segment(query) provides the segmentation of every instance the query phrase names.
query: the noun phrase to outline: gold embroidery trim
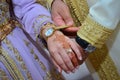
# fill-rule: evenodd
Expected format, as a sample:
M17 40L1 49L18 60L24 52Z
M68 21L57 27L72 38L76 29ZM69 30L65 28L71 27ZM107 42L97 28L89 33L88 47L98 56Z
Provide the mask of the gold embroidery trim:
M12 31L15 27L16 24L18 24L18 22L14 20L10 20L12 21L8 21L10 22L4 25L0 26L0 42Z
M46 7L50 10L51 10L51 8L52 2L55 0L37 0L36 2Z
M6 0L0 0L0 2L6 2Z
M9 80L9 77L8 77L6 72L4 70L0 68L0 79L3 80ZM1 59L2 59L1 55L0 58Z
M0 56L2 56L0 59L3 63L4 61L4 63L6 67L7 68L14 79L15 80L19 80L17 79L22 80L24 80L24 78L18 69L14 62L8 55L4 49L0 47ZM14 70L14 71L13 72L13 70Z
M82 28L78 31L77 35L81 37L83 39L90 43L98 48L101 48L102 46L111 34L113 31L114 30L109 29L94 21L90 16L89 14L85 21L81 27Z
M47 0L37 0L35 1L45 7L47 7L47 5L45 4L47 4L46 1Z
M47 0L49 10L50 8L51 10L51 6L54 0Z
M114 63L108 53L108 51L105 51L108 49L104 46L100 49L96 49L95 52L94 52L91 54L90 54L89 58L95 70L97 71L100 78L100 80L114 80L112 79L116 80L120 80L120 77L114 64ZM86 3L88 2L81 3L81 5L77 6L75 5L78 5L79 1L80 2L83 1L87 1L85 0L77 0L77 1L78 3L76 4L74 2L76 1L76 0L72 1L74 0L63 0L65 1L69 1L67 2L68 6L72 6L70 7L71 11L71 15L75 15L73 17L75 21L74 22L79 25L79 20L80 22L82 18L83 22L85 18L86 20L86 18L80 17L76 17L76 15L78 16L82 14L85 14L87 18L88 11L89 11L88 7L84 7L88 5ZM80 11L82 12L78 12L80 6L82 10L83 9L87 9L83 12L83 10ZM75 4L74 5L73 7L73 3ZM72 4L69 3L72 2ZM107 56L104 55L108 54L107 55ZM105 67L108 66L107 68Z
M7 48L13 52L15 57L19 63L22 69L26 72L27 78L29 80L29 79L32 80L32 78L30 72L28 71L26 66L18 50L16 49L18 48L13 47L13 46L10 41L6 38L2 41L7 44Z
M73 17L74 18L78 19L77 24L78 22L82 23L85 19L87 16L89 12L89 7L88 9L87 1L85 0L73 0L75 1L71 0L63 0L66 1L66 2L68 5L70 9L71 13Z
M46 24L41 28L40 33L40 37L45 39L46 41L48 37L42 35L43 31L48 28L53 28L54 30L53 34L51 36L53 35L56 30L65 29L63 28L67 28L70 27L65 25L63 26L55 27L57 26L51 23L48 23ZM49 35L49 37L50 37L50 36Z
M120 80L120 76L118 72L116 67L115 66L114 62L113 61L109 55L108 49L107 49L106 45L102 45L104 46L100 49L96 49L93 53L89 55L89 59L92 64L93 68L94 66L95 72L96 70L100 78L100 80Z
M37 54L35 53L34 49L29 46L31 43L29 41L25 40L24 41L25 43L28 48L30 48L31 51L30 52L32 56L33 56L36 61L37 62L38 62L43 71L46 73L46 76L42 77L45 79L43 80L53 80L53 78L56 80L64 80L61 74L55 71L57 70L53 67L54 68L50 69L50 71L48 71L46 66L44 64L39 58Z

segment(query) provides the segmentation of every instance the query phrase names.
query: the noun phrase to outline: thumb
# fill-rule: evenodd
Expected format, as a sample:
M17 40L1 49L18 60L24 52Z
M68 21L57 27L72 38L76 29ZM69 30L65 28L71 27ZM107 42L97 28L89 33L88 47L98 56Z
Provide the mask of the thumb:
M63 9L63 12L59 13L63 19L64 21L67 26L73 26L74 23L71 15L68 7L67 8L67 4L65 8L67 9Z
M77 32L79 29L79 27L70 27L65 29L64 30L64 31L69 32Z
M57 26L61 26L66 24L65 23L63 19L59 13L54 11L52 11L52 18L54 22Z
M53 17L53 20L56 25L59 26L65 25L65 23L63 19L62 19L60 15L55 16L57 17Z

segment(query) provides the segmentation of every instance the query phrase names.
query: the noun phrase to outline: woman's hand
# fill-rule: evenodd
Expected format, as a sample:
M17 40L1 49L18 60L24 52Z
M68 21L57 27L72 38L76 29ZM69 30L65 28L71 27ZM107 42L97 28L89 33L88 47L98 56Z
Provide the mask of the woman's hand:
M75 41L73 41L67 37L62 33L59 31L55 31L53 35L47 39L47 43L50 54L54 63L61 73L62 69L63 70L68 73L72 72L76 72L75 71L78 66L78 59L81 60L82 60L82 53L83 55L82 51L83 53L82 47L80 50L80 45L79 47Z

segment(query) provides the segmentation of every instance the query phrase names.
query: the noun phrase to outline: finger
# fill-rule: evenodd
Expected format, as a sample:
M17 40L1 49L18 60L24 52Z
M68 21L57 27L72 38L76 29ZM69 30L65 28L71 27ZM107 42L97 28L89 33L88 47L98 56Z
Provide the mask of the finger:
M59 48L57 46L61 46L61 44L58 44L56 47L55 43L56 44L55 42L54 45L52 47L49 45L52 45L51 42L47 41L49 42L48 49L52 58L53 58L57 65L59 65L61 68L62 69L66 72L68 73L68 69L69 70L65 64L63 60L59 54L59 52L58 54Z
M82 47L77 43L75 41L75 43L80 51L82 55L83 56L87 55L86 54Z
M56 25L59 26L65 25L65 21L64 23L63 17L58 13L61 13L61 10L64 5L65 5L64 2L63 2L60 0L61 1L56 1L53 3L51 12L52 18ZM59 3L59 4L58 5L58 3Z
M74 52L75 52L79 60L82 60L82 52L78 47L75 41L74 42L67 37L66 38Z
M64 30L64 31L69 32L77 32L79 29L79 27L70 27L65 29Z
M65 23L63 19L59 13L54 10L53 9L51 15L52 13L52 18L54 22L57 26L61 26L66 24Z
M51 52L52 54L51 55L55 61L65 72L69 73L69 69L68 68L65 64L63 60L59 54L60 53L55 52Z
M53 58L51 58L53 63L60 73L62 73L62 71L61 67L57 64Z
M85 51L80 47L82 46L79 46L76 42L76 44L80 50L82 54L82 60L79 60L79 65L83 64L84 62L88 56L87 52L86 54Z
M72 18L68 7L66 5L65 7L62 11L62 12L59 13L65 22L66 25L69 26L73 26L74 23Z
M78 61L76 56L74 52L70 53L69 54L70 58L75 68L76 67L78 66Z
M71 60L68 54L70 53L66 54L68 53L63 49L62 48L60 52L59 52L64 62L69 69L69 71L73 71L75 69L74 65L73 65Z

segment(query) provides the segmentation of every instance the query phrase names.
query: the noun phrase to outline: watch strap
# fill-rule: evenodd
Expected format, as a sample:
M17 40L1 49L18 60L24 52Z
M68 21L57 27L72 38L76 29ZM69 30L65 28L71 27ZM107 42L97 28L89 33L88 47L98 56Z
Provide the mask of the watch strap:
M75 39L78 44L84 49L86 49L89 44L89 43L82 39L77 35Z
M46 28L47 30L51 28L53 28L54 31L56 31L56 30L60 30L60 29L68 28L69 26L64 25L64 26L59 26L58 27L52 23L48 23L44 25L43 27L41 28L41 30L40 30L40 36L41 38L45 38L45 41L48 37L45 37L45 35L43 36L42 34L43 34L43 32ZM54 34L54 32L53 33ZM45 33L44 33L45 34Z

